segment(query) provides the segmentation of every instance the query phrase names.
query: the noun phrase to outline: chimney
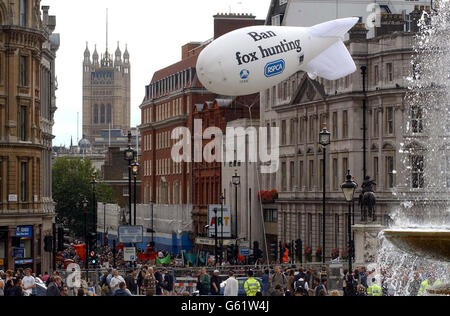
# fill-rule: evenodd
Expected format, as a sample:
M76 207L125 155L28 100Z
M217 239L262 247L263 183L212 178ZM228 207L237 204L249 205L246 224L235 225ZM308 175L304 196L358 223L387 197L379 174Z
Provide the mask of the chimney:
M349 40L352 41L363 41L367 39L367 35L368 31L364 23L357 23L349 32Z
M47 25L48 23L48 14L50 6L42 6L41 8L43 12L43 21L44 25Z
M418 25L421 18L424 10L429 13L431 12L431 8L429 6L425 6L423 10L421 6L416 5L414 11L411 12L410 15L412 21L411 24L411 32L417 32L419 31L419 27ZM430 22L429 17L427 17L427 24Z
M219 13L214 16L214 40L225 34L238 29L250 26L263 25L265 24L265 20L256 20L254 15L250 14L237 14L231 13L229 14Z
M183 60L193 55L195 55L193 52L194 50L200 46L201 46L201 43L197 42L191 42L182 46L182 60Z
M397 14L383 13L381 16L381 26L375 28L375 37L376 37L389 34L396 32L403 32L404 30L405 21L404 20L402 14Z

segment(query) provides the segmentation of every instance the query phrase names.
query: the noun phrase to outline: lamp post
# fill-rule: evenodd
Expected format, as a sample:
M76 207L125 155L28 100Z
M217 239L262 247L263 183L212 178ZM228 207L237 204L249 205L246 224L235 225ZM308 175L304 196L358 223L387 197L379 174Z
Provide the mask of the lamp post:
M220 200L221 208L221 239L220 256L220 262L221 266L223 262L223 250L224 238L223 234L224 224L224 220L223 209L225 197L222 194L219 199Z
M104 234L103 236L104 240L104 244L105 248L107 245L106 228L106 202L103 203L104 208L103 206L104 214Z
M349 251L348 256L349 257L348 262L349 268L350 274L352 270L352 254L353 250L352 231L351 227L352 221L351 217L352 209L352 203L354 198L354 194L356 189L358 185L352 180L352 176L350 174L350 170L348 170L346 178L346 180L341 186L341 188L345 197L346 201L348 202L349 210L347 222L348 222L348 247Z
M325 264L326 244L326 187L326 146L330 145L331 141L331 135L327 128L327 124L325 123L322 130L319 135L319 142L323 147L323 180L322 178L323 186L323 207L322 223L323 225L322 230L323 237L322 235L323 240L322 253L322 263Z
M85 267L87 271L88 269L88 252L89 254L88 245L87 226L87 212L88 202L86 198L87 197L85 197L82 202L84 213L84 230L85 248Z
M235 216L234 220L235 226L235 237L237 240L239 236L238 231L238 219L237 221L238 215L238 210L237 212L238 204L238 187L240 184L240 177L238 174L237 170L235 170L235 174L236 175L232 176L232 182L235 187Z
M134 160L135 156L135 151L132 149L131 144L131 139L132 135L130 130L128 133L128 146L126 150L125 149L124 158L127 162L128 160L128 183L129 209L129 223L130 227L132 225L131 212L131 162Z
M151 226L152 224L151 229L151 235L152 247L154 247L154 203L153 201L149 202L151 203L151 211L152 221Z
M139 162L138 164L137 159L135 156L135 158L131 166L132 166L132 171L134 179L134 226L138 225L137 224L136 222L136 218L137 210L136 212L137 198L137 193L136 189L137 177L139 173Z
M216 208L214 208L214 215L215 213L214 229L215 233L214 234L214 245L215 263L217 266L218 258L218 219L217 215L218 209Z
M367 174L366 154L367 150L366 141L367 137L366 118L367 107L366 90L366 84L367 68L366 66L362 66L361 68L363 92L364 96L363 97L363 146L363 179L365 179Z
M95 174L93 175L93 179L91 182L93 190L93 203L92 207L93 211L93 231L97 236L97 207L96 192L96 188L97 182ZM96 239L97 241L97 238Z

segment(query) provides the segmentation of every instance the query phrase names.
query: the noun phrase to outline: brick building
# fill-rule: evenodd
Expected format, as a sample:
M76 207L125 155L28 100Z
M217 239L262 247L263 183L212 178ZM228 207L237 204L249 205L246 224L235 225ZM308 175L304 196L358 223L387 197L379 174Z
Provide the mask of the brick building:
M195 162L193 165L193 181L194 194L193 199L194 203L193 218L195 235L204 235L208 231L204 228L208 223L207 213L208 205L215 204L220 204L220 197L223 193L222 182L222 172L223 164L220 162L206 163L208 162ZM240 119L251 118L248 107L252 105L251 110L253 119L259 119L259 94L255 94L250 96L222 99L217 99L200 104L195 104L193 112L193 120L202 120L202 132L211 127L216 127L221 129L224 136L226 132L227 123ZM203 140L203 149L208 143L212 140Z
M178 62L155 73L150 84L146 88L146 97L141 105L142 121L140 128L142 139L142 159L141 164L143 175L142 190L143 204L152 201L158 204L193 204L196 193L193 189L194 177L191 164L185 163L175 164L171 158L171 148L174 143L171 139L171 131L178 127L186 127L193 131L193 113L195 105L214 101L217 96L206 90L199 81L196 74L196 65L198 56L204 47L214 39L230 31L244 27L264 24L264 21L258 20L253 15L229 14L219 14L214 17L214 38L202 43L192 42L182 46L182 59ZM220 188L216 190L220 192Z

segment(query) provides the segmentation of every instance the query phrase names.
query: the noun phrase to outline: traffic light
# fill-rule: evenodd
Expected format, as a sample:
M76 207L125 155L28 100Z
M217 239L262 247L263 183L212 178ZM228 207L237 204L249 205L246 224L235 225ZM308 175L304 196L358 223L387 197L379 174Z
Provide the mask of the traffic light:
M256 241L254 243L254 253L253 251L255 261L263 257L263 253L261 249L259 247L259 243L260 242Z
M90 264L95 265L98 263L98 257L96 251L92 250L91 252L90 250L89 256L89 260Z
M234 247L233 245L228 245L226 251L226 257L228 262L232 262L233 261Z
M295 252L301 263L303 262L302 257L302 251L303 253L302 245L302 241L301 239L297 239L295 243Z
M270 252L273 260L277 261L278 257L278 247L277 243L271 243L270 246Z
M280 240L279 245L279 262L282 263L284 254L284 248L282 243L281 242Z
M53 250L53 240L52 236L45 236L44 239L44 251L47 252L52 252Z
M59 228L58 226L57 239L57 251L60 252L65 250L64 244L65 238L65 234L68 234L69 230L68 229L64 229L61 225Z
M96 249L97 245L97 234L92 232L88 234L88 241L89 249L93 250Z

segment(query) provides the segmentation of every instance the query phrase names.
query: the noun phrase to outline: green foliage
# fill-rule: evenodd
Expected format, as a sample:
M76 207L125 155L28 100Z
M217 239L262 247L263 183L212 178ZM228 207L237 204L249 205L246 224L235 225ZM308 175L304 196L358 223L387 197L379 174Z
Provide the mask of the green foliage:
M90 160L58 158L53 165L53 174L52 178L53 198L56 204L57 223L63 223L75 235L81 237L84 231L84 212L82 202L86 198L88 202L87 212L88 232L93 230L93 188L91 183L94 175L96 179L100 179L100 174L93 166ZM98 182L96 186L96 196L97 202L115 203L112 189L108 184L104 183Z

